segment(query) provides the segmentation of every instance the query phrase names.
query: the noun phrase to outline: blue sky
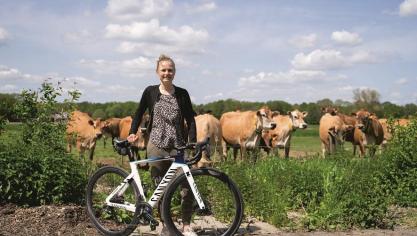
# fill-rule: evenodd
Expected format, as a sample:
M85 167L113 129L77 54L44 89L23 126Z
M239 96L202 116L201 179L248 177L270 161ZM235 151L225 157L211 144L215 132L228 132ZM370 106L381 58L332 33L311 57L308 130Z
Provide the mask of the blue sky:
M23 0L13 1L0 0L0 89L0 93L17 93L24 89L36 89L45 78L52 78L52 82L63 81L64 89L78 88L82 93L81 101L99 102L118 101L138 101L144 88L159 81L155 73L155 60L163 53L173 57L177 66L177 74L174 83L188 90L194 103L199 104L230 98L248 101L284 100L290 103L313 102L323 98L352 100L352 90L369 88L377 90L381 95L381 101L388 101L399 104L417 103L417 0L354 0L350 1L334 0L292 0L224 1L202 0L185 1L167 0L143 0L27 1Z

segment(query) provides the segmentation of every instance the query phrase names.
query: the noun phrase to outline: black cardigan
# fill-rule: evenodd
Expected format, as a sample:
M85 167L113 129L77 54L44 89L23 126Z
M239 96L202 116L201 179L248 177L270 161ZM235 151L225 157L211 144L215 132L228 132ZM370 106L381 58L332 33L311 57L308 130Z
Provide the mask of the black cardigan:
M129 134L136 134L146 109L148 109L150 116L150 121L147 128L147 133L150 134L152 127L153 115L153 111L155 103L160 99L161 94L159 90L159 85L154 85L152 86L148 86L143 93L139 104L133 119L131 127ZM181 120L185 120L187 124L187 130L185 130L184 123L185 122L181 122L180 126L186 136L188 132L189 142L196 142L196 126L194 117L196 114L192 107L190 97L186 89L174 86L175 88L174 97L176 98L180 111Z

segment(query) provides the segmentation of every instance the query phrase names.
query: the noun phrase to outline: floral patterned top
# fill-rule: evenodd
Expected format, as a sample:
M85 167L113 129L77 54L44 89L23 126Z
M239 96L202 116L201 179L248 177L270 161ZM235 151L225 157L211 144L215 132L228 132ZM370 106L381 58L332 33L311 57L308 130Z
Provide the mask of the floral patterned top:
M173 95L161 95L160 99L155 103L154 110L154 118L152 122L152 130L150 136L150 140L153 144L159 148L164 149L171 149L177 147L184 146L185 142L183 137L183 133L180 125L181 119L180 109L176 100Z

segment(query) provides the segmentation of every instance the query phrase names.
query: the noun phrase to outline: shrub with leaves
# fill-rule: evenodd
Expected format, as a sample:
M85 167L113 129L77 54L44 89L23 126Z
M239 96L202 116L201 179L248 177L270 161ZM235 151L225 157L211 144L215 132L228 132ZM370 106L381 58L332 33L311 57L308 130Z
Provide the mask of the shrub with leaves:
M5 118L6 117L1 117L0 115L0 136L1 134L5 128L7 121Z
M53 122L50 117L58 111L58 99L63 91L61 87L54 88L52 83L45 81L39 91L22 91L21 99L16 105L15 109L16 113L22 121L22 129L21 136L15 140L8 141L9 145L0 150L0 174L0 202L11 202L23 205L33 205L66 202L80 202L83 198L84 187L87 179L85 166L76 158L66 152L65 131L66 126L64 121L60 122ZM62 112L69 112L73 107L74 102L79 96L79 91L71 91L69 99L64 100Z
M385 218L388 205L387 196L379 181L381 173L381 162L377 159L352 159L351 154L341 153L330 158L322 159L316 156L306 160L285 160L277 158L270 158L259 161L254 165L249 163L226 162L219 167L227 173L237 182L245 201L245 214L268 222L280 227L316 229L343 229L355 227L388 227L389 222Z
M393 203L403 206L417 207L417 120L413 119L409 125L404 127L399 126L395 127L393 136L388 146L388 150L383 155L385 162L385 173L382 180L384 183L387 191L389 191L393 198Z

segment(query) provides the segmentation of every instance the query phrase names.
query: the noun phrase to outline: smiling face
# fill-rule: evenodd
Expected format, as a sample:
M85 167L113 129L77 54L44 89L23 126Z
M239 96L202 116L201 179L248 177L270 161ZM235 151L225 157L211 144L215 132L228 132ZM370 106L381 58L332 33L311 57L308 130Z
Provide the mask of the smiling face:
M175 66L173 62L169 60L163 60L158 63L157 71L156 71L160 79L161 83L166 84L172 84L175 74Z

